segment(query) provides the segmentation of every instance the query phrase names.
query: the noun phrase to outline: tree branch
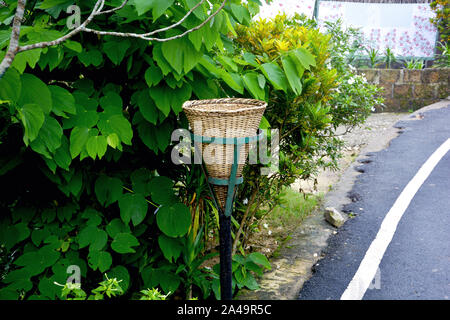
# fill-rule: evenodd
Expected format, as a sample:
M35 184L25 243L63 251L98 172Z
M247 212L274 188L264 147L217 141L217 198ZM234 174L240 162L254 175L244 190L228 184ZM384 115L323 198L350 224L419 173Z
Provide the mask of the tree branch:
M201 0L198 4L191 9L181 20L174 24L170 26L150 32L142 34L132 33L124 33L120 32L106 31L96 30L88 28L83 28L83 31L93 33L99 35L108 35L122 37L130 37L139 38L144 40L151 41L164 42L176 39L181 38L188 34L201 28L214 18L223 8L225 5L227 0L224 0L219 8L213 13L204 21L200 24L186 31L181 34L167 38L163 38L149 37L149 36L160 32L169 30L174 28L179 25L197 8L206 0Z
M102 9L104 4L104 0L98 0L94 6L93 10L89 16L81 25L62 37L52 41L42 42L19 47L18 52L26 51L38 48L42 48L57 45L69 39L83 30L83 28L89 24L94 18Z
M12 32L8 49L5 56L0 64L0 80L3 75L11 65L19 49L19 44L20 30L26 4L26 0L18 0L16 12L14 17L13 24Z
M120 6L108 10L102 11L105 4L105 0L98 0L89 16L82 24L65 35L53 41L48 41L22 46L19 45L19 36L26 0L18 0L18 6L16 11L16 15L14 19L13 30L9 48L5 57L0 65L0 79L6 71L11 65L17 53L34 49L48 47L60 44L81 32L88 32L100 35L108 35L122 37L131 37L138 38L149 41L165 42L183 37L188 34L201 28L214 18L223 8L228 0L224 0L216 11L209 15L207 19L200 24L178 35L167 38L163 38L151 37L152 35L172 29L180 25L201 5L206 1L201 0L191 9L186 14L186 15L177 22L167 27L141 34L133 33L127 33L108 31L104 31L87 28L90 22L92 22L96 16L104 14L112 13L123 8L128 2L128 0L124 0Z

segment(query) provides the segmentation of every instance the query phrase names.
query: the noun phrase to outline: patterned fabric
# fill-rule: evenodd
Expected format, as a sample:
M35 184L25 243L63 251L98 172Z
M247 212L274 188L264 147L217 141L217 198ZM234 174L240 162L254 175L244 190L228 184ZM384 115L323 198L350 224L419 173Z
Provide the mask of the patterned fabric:
M364 34L365 38L371 42L371 48L379 50L380 54L388 47L393 50L394 54L398 56L409 57L432 57L434 53L437 31L435 27L429 22L430 18L435 16L434 12L430 9L429 4L397 4L375 3L365 3L321 1L319 5L319 22L330 21L334 21L341 18L345 26L359 27Z
M263 4L260 8L260 12L257 17L266 18L270 18L275 16L279 13L284 13L288 15L292 15L296 13L300 14L304 14L312 19L314 10L315 0L275 0L269 5L262 1Z

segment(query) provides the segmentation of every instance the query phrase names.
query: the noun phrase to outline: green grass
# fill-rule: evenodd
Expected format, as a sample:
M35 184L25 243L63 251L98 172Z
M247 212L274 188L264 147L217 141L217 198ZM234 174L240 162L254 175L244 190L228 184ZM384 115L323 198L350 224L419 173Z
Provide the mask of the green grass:
M281 198L281 202L266 218L267 222L274 228L281 227L285 230L299 225L304 218L313 213L322 200L323 198L323 194L314 195L310 194L304 195L290 188L286 188L282 193Z

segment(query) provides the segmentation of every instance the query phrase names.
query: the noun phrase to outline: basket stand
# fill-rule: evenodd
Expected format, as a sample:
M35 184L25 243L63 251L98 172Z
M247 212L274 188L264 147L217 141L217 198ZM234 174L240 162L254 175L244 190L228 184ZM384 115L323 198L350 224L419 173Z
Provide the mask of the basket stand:
M203 164L201 165L203 173L207 179L210 192L215 205L219 213L220 265L220 284L221 300L232 300L232 257L231 218L234 200L236 192L236 186L243 183L243 177L236 177L238 167L239 155L239 151L242 146L249 143L261 140L264 136L264 131L257 135L249 137L234 137L230 138L212 137L199 136L191 133L191 137L197 153L199 150L199 144L205 143L224 144L233 144L233 161L231 169L231 174L229 179L221 179L209 177ZM219 205L214 191L212 185L228 187L226 200L224 209Z

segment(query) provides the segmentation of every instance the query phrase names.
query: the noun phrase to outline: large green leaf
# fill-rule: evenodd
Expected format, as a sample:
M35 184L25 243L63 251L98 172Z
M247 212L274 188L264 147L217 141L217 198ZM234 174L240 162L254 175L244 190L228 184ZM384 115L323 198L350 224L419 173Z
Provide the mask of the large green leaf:
M164 76L168 74L172 69L170 65L164 57L163 53L162 52L162 43L158 43L154 45L153 52L153 58L156 62L158 66L161 70Z
M169 41L163 43L161 47L162 53L164 57L167 61L178 74L187 73L199 62L202 57L202 53L197 51L193 45L186 37L181 38Z
M95 186L95 193L99 202L103 206L108 206L113 203L117 201L121 198L123 189L122 185L122 181L118 178L113 177L109 177L105 175L101 175L96 181Z
M285 74L281 68L275 63L273 62L269 62L271 63L266 63L262 65L261 64L262 71L266 77L269 82L273 85L275 89L280 90L287 91L288 83Z
M131 231L130 230L129 226L124 224L120 219L116 218L112 220L111 220L109 224L106 226L106 230L108 234L111 238L115 238L117 234L122 233L128 233Z
M265 90L259 85L258 74L254 73L247 73L243 76L243 80L246 87L255 99L265 100Z
M34 50L29 50L20 52L16 55L12 64L11 67L15 68L20 72L18 73L23 73L25 70L27 65L28 65L33 69L34 69L41 56L42 50L43 49L32 49Z
M169 91L171 90L167 90L166 87L159 86L157 87L153 87L149 89L150 95L159 110L167 117L170 112L171 108L171 97Z
M157 0L134 0L134 4L138 13L138 15L142 15L151 10L152 10L153 20L155 20L159 17L173 4L174 0L167 0L163 1Z
M241 23L245 22L250 20L250 15L247 9L248 8L246 8L240 4L231 3L230 6L231 6L231 10L235 18Z
M163 79L163 75L161 69L153 65L146 70L144 77L149 87L156 85Z
M65 89L55 85L52 85L48 87L50 89L52 100L52 112L59 116L67 117L66 113L72 114L76 114L75 100L71 93Z
M58 121L52 117L48 116L45 116L44 124L42 126L40 130L37 138L30 144L33 150L47 156L48 158L52 158L52 154L61 146L61 142L63 131Z
M247 259L251 261L268 269L271 269L271 266L267 258L262 254L258 252L254 252L250 254Z
M282 64L289 83L291 87L295 94L300 95L302 91L301 75L299 74L294 60L289 56L282 56L281 61L282 59Z
M145 219L148 209L148 204L145 198L142 194L136 193L132 194L128 193L123 195L119 200L120 215L124 223L128 224L131 220L134 226L138 225Z
M78 243L80 248L83 248L89 245L89 251L97 251L102 250L105 246L107 242L108 237L106 232L92 225L89 225L81 231L78 236Z
M56 150L54 154L53 159L58 166L66 170L68 170L72 160L70 153L68 140L66 136L62 136L61 139L61 146Z
M299 48L294 50L293 51L294 55L303 66L305 69L310 70L310 66L316 66L316 63L314 55L311 54L307 49L303 48Z
M149 184L148 187L150 191L152 199L155 202L162 205L169 205L175 203L177 199L174 194L173 187L174 184L172 180L167 177L163 176L157 176L152 179Z
M113 114L122 114L123 103L122 99L120 95L112 91L108 91L101 99L100 97L100 105L106 113Z
M105 136L100 135L98 136L90 136L86 143L86 149L89 155L94 161L98 155L99 160L103 157L106 152L107 148L107 140Z
M120 282L119 284L122 289L124 292L128 289L130 282L130 276L128 271L126 267L120 265L113 268L109 271L107 273L108 278L110 279L115 278Z
M182 251L183 247L181 243L180 243L178 239L170 238L163 234L158 237L158 243L164 256L168 261L172 263L172 259L175 262L180 255Z
M89 129L85 127L76 127L72 129L70 137L70 152L72 159L79 155L84 148L89 137Z
M120 139L124 144L131 145L131 141L133 136L133 133L131 125L129 121L121 115L114 115L109 118L109 122L114 133L116 133Z
M78 54L78 59L87 67L91 65L98 67L102 63L103 59L102 53L99 50L95 49L88 50L90 51L85 50Z
M45 114L49 114L52 109L52 100L51 93L49 89L45 83L35 76L30 74L24 74L21 76L22 86L21 95L18 103L19 105L32 104L37 104Z
M152 172L149 169L145 168L141 168L132 172L131 177L132 187L134 192L139 193L147 197L150 193L149 187L149 183L153 176Z
M198 62L211 73L215 76L222 79L229 87L238 92L242 95L244 88L242 80L238 83L227 71L223 69L219 69L215 64L213 60L207 56L205 56Z
M24 127L24 135L23 139L26 145L31 141L35 140L37 137L40 129L44 123L45 119L44 114L42 110L38 105L34 104L24 104L18 111L19 117L21 120Z
M158 211L156 216L157 224L161 231L165 234L170 237L179 237L185 235L188 231L191 224L191 215L188 207L181 203L177 203L169 206L162 206Z
M20 96L21 92L22 83L19 74L15 68L9 68L0 80L0 100L4 101L8 101L17 102Z
M39 249L38 251L30 252L24 254L15 260L14 264L25 267L26 272L30 277L41 273L48 267L52 266L60 257L60 253L51 248L52 247L48 245ZM5 278L5 282L9 281Z
M153 20L155 20L157 19L172 5L175 0L157 1L159 0L150 0L154 2L153 7L153 11L152 9L153 16Z
M139 245L139 241L132 234L128 233L118 233L114 238L114 239L111 244L111 248L115 251L121 254L130 253L134 253L135 251L132 247L140 246Z
M139 109L142 115L146 120L155 125L157 124L158 118L158 109L153 100L150 96L149 90L146 89L142 91L139 94L137 102ZM154 93L154 95L158 95L158 93Z
M111 41L104 43L103 47L104 51L107 56L115 65L119 65L122 61L123 60L128 49L130 48L131 44L129 40L125 38L125 39L121 38L121 39Z
M112 257L110 253L105 251L97 251L95 250L90 252L88 256L88 261L89 265L94 271L98 269L99 269L99 271L103 273L109 269L112 263Z

